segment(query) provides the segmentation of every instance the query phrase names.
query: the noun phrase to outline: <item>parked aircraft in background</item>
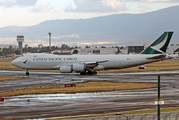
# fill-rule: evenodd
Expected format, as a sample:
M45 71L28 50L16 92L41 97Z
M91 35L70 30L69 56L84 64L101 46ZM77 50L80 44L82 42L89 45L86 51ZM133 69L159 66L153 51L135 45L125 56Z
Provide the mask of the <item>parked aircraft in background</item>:
M61 73L72 73L73 71L81 74L82 75L86 75L86 74L90 75L97 74L96 70L109 69L118 69L127 68L135 66L141 65L158 61L167 59L167 54L165 53L168 46L173 33L174 32L164 32L162 35L149 46L139 54L131 55L133 54L121 55L120 54L114 55L63 55L58 55L43 53L36 53L24 54L11 62L13 65L21 68L26 69L26 75L30 75L29 74L28 70L44 70L59 69Z

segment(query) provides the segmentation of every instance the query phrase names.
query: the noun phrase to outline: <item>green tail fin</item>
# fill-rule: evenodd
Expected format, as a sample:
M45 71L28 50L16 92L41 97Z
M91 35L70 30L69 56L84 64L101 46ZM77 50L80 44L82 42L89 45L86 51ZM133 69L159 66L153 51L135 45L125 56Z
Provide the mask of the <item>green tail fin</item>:
M164 54L165 53L168 46L173 33L174 32L164 32L162 35L149 46L140 53L143 54Z

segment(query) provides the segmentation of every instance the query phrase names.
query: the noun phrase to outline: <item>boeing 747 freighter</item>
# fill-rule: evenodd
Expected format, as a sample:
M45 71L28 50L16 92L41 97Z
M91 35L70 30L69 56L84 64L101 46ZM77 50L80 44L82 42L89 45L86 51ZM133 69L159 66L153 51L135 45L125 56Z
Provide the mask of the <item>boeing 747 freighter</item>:
M118 69L127 68L135 66L141 65L158 61L163 60L167 58L166 50L168 46L173 33L174 32L164 32L160 37L139 54L128 54L124 55L120 54L108 55L97 55L91 54L93 55L58 55L43 53L36 53L24 54L11 62L13 65L21 68L26 69L26 75L30 75L29 74L28 70L46 70L59 69L61 73L71 73L73 72L80 73L80 75L90 75L97 74L96 70L111 69Z

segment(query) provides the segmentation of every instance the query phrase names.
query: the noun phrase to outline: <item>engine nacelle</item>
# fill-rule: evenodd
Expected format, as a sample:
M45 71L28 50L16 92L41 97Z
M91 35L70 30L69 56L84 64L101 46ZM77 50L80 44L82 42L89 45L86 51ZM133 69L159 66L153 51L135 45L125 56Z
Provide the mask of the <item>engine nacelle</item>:
M67 66L61 66L60 68L60 72L63 73L72 73L72 66L68 65L70 66L65 65Z
M77 63L72 65L72 70L76 72L84 72L86 67L85 64L81 64Z

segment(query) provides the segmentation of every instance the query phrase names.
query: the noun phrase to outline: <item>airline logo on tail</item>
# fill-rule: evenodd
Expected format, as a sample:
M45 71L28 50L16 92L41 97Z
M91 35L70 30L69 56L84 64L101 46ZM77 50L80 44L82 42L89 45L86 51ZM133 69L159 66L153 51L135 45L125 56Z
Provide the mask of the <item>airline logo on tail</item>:
M164 32L161 36L148 47L143 51L142 50L141 54L164 54L165 53L168 46L173 33L174 32Z
M165 44L167 42L168 34L167 32L167 34L162 42L156 45L152 46L150 46L151 48L159 52L164 53L162 50L160 50Z

